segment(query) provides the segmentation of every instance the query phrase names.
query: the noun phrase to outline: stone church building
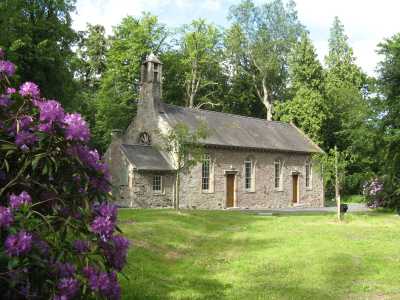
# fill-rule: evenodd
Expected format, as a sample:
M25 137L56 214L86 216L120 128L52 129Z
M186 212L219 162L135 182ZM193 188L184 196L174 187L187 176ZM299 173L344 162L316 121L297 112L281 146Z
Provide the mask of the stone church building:
M114 129L112 136L112 141L106 153L106 158L109 164L114 188L113 193L121 206L138 208L147 207L172 207L174 203L175 183L174 158L164 150L164 136L179 123L185 123L192 131L201 124L207 123L208 137L201 141L205 148L204 160L181 176L180 207L185 208L210 209L223 209L232 207L245 208L272 208L298 206L319 207L324 206L323 180L311 160L312 154L323 151L308 138L305 134L292 124L199 109L176 106L162 102L162 64L157 57L151 54L142 65L140 95L136 117L124 133Z

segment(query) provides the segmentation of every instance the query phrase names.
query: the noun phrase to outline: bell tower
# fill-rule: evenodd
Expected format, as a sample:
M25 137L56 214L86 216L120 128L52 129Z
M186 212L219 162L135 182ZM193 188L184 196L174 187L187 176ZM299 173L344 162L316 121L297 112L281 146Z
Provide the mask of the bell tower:
M140 105L145 111L150 112L158 113L159 111L162 94L162 64L158 57L151 53L141 65L141 71L140 94Z

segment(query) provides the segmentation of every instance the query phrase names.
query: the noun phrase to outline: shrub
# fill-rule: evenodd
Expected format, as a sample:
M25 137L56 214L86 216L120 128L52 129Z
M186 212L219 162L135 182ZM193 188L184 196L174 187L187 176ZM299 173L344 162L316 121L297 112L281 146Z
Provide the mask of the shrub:
M4 52L0 49L0 292L2 299L120 299L120 291L116 272L121 271L125 263L129 242L117 232L117 207L110 202L109 192L110 188L108 167L101 160L98 152L88 146L90 132L84 119L78 114L65 112L59 102L42 98L38 86L31 82L24 82L18 90L10 86L10 78L14 73L16 68L11 62L4 60Z
M367 201L367 205L370 207L375 208L379 207L384 206L384 185L382 181L378 178L376 177L371 180L366 182L363 186L363 194L365 197Z

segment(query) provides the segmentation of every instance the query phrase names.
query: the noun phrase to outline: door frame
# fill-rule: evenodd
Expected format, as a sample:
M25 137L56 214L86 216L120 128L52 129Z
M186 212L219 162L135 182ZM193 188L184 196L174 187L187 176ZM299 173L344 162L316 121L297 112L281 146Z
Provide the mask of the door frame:
M298 204L300 199L300 187L299 180L300 174L298 173L292 173L292 204ZM294 185L296 182L296 194L295 196L293 192L294 190ZM294 201L295 199L294 195L295 197L296 195L296 201ZM296 177L296 181L295 179Z
M228 197L227 199L228 193L228 175L230 175L234 176L233 179L233 206L231 207L237 207L237 193L236 189L237 185L237 175L238 171L234 170L225 170L225 208L232 208L227 206Z

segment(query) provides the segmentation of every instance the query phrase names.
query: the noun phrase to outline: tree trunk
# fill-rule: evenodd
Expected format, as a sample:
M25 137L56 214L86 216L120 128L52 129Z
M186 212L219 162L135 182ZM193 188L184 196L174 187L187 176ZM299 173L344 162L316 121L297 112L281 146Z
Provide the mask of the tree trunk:
M340 193L340 186L338 172L338 159L337 146L335 146L335 186L335 195L337 206L337 215L339 223L341 220L341 213L340 208L341 204Z
M263 103L267 110L267 119L268 121L272 121L273 103L273 101L271 93L269 89L267 88L266 83L266 77L264 77L262 81L263 95L263 100L262 98Z
M175 188L175 208L178 212L179 211L180 199L180 175L179 170L176 175Z

